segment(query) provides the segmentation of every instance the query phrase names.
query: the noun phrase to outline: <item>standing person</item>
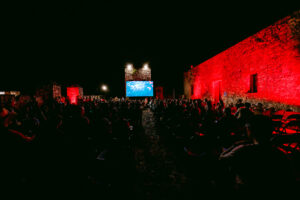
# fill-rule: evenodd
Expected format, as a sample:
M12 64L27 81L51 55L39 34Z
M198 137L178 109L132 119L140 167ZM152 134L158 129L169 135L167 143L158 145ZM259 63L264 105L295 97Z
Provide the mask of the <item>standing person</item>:
M235 115L239 121L242 126L244 126L247 120L253 116L253 112L250 110L251 104L247 102L246 102L244 107L240 107L237 111Z
M244 106L243 102L242 104L242 99L238 99L238 102L236 104L236 108L239 109L239 108Z

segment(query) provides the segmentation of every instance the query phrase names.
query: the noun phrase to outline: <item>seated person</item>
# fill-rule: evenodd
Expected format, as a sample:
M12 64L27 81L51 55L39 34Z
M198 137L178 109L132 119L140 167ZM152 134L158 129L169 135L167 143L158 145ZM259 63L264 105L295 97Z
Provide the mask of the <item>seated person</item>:
M268 117L261 115L255 115L249 119L246 125L247 130L248 142L236 145L224 152L220 156L220 160L225 162L226 165L230 168L234 178L234 188L241 192L251 192L253 191L274 194L280 192L289 192L293 189L294 183L293 176L291 172L292 171L289 163L284 154L271 144L270 140L272 136L272 122Z

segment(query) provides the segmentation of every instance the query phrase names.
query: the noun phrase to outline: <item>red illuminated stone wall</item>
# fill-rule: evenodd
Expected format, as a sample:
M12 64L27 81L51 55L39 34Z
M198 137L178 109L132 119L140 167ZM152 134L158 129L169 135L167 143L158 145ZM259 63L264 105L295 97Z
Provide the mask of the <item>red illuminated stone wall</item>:
M37 88L36 92L36 96L41 97L45 100L50 99L48 98L52 98L54 99L58 97L61 97L61 86L54 82L47 84L42 86L38 88Z
M214 100L218 100L218 93L227 103L234 102L234 104L239 97L252 103L260 102L286 108L290 107L300 111L300 69L299 14L299 12L268 27L208 60L191 69L191 75L185 78L191 80L190 84L192 89L191 94L191 98L195 99L202 98L208 98ZM250 76L257 73L257 92L253 93L250 92Z
M164 97L163 92L163 87L159 86L155 88L155 94L156 98L161 99L165 98Z
M78 103L78 99L83 97L83 88L79 87L67 87L67 95L69 99L71 104L76 104Z

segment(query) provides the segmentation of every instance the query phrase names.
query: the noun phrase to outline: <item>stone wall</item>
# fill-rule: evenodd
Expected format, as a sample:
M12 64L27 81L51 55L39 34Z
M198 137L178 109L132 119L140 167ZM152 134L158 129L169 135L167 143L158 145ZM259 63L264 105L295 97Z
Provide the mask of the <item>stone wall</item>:
M151 81L151 70L150 68L144 69L146 68L134 69L136 68L129 69L125 68L125 81Z
M300 112L300 59L299 24L300 20L298 11L294 15L287 17L268 27L208 60L191 69L193 80L188 84L193 85L193 95L190 97L194 99L201 98L208 98L212 100L217 100L219 92L221 98L228 102L235 101L240 98L252 103L261 102L274 107L285 109L289 108ZM257 92L250 92L251 76L257 73Z
M184 72L184 94L186 98L190 99L192 94L192 88L193 90L192 84L193 86L193 79L191 71L187 71L189 72Z

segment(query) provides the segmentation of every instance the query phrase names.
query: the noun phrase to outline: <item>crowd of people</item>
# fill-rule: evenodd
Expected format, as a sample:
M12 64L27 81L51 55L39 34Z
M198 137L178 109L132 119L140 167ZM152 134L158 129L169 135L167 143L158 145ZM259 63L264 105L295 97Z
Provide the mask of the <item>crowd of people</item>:
M135 147L142 144L142 116L143 110L148 109L154 113L156 125L163 142L176 156L179 168L183 170L187 177L186 192L192 196L201 191L245 192L256 191L272 192L277 191L290 192L295 188L297 181L295 166L297 161L293 161L276 147L272 133L274 129L271 119L275 112L275 108L266 108L261 104L254 105L240 100L234 105L225 105L222 100L215 104L208 100L166 99L138 99L134 100L122 99L99 100L80 102L76 105L50 100L40 104L33 98L26 101L17 101L1 104L0 110L1 154L2 166L0 182L6 185L26 187L30 186L46 187L50 185L54 187L79 186L86 185L86 173L88 177L87 184L91 191L123 196L127 194L131 195L135 193L136 170ZM85 165L85 170L79 167Z
M39 188L64 189L70 186L70 188L86 186L86 174L88 174L88 185L92 188L97 185L98 192L108 192L112 193L119 189L125 191L129 191L126 187L134 175L134 161L130 141L133 141L133 133L139 130L141 123L142 101L115 100L79 101L77 105L71 104L68 101L62 102L55 100L48 100L41 103L38 98L20 98L15 100L1 103L0 111L1 155L3 171L1 170L0 181L8 187L35 188ZM121 186L121 182L126 184Z
M158 118L161 133L165 138L165 143L169 144L171 150L177 152L177 156L190 181L190 187L192 196L197 196L200 187L204 191L220 191L238 193L267 192L271 194L278 192L288 193L294 190L296 186L296 168L299 167L299 153L296 161L291 159L277 148L281 136L272 134L275 128L272 119L276 112L274 108L264 108L263 104L259 103L256 105L240 100L234 105L232 104L227 106L221 101L215 104L208 100L176 100L161 101L150 103ZM295 142L300 141L296 137ZM298 162L297 166L294 164Z

